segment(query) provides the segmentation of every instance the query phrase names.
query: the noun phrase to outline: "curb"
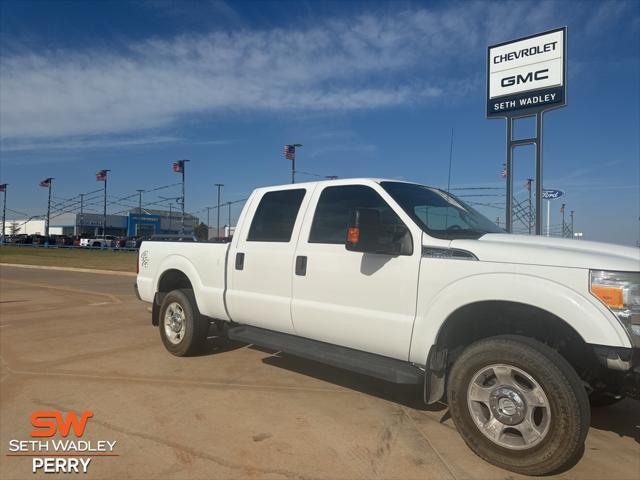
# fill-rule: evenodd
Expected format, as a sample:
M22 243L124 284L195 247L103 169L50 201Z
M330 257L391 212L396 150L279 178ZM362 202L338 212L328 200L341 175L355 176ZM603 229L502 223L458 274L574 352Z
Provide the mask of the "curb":
M64 271L82 273L87 273L109 275L135 277L138 275L132 272L117 271L93 269L63 267L47 266L31 265L7 263L0 263L0 266L21 268L32 269L51 270L58 271Z

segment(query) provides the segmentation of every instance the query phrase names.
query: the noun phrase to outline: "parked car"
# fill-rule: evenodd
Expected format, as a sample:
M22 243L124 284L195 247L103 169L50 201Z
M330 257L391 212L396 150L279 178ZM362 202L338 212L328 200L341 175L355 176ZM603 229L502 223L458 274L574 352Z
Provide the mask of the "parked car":
M12 243L19 245L33 244L33 236L25 234L20 234L13 237L12 238Z
M113 247L116 237L111 235L101 236L89 238L84 238L80 240L80 246L86 247L99 248L106 248Z
M527 475L544 475L567 466L581 453L590 423L590 405L611 405L626 396L640 400L640 250L629 247L566 239L507 234L460 199L436 188L389 180L352 179L256 189L243 208L232 243L198 243L142 242L139 254L136 290L141 299L152 304L151 324L158 326L164 347L177 357L196 354L211 334L261 346L401 384L423 384L425 403L445 402L462 438L480 457L503 468Z
M35 246L56 246L56 241L55 237L51 236L47 236L41 235L35 234L37 235L33 235L31 243Z
M74 242L74 237L65 235L61 235L56 237L56 243L59 247L72 246L73 246Z

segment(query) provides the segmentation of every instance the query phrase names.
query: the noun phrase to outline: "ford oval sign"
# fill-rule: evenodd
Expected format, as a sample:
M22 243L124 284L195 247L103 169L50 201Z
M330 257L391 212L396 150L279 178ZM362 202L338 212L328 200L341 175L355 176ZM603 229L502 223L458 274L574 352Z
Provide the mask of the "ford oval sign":
M560 190L548 189L543 189L542 194L542 198L547 200L551 200L556 199L562 196L563 196L564 192Z

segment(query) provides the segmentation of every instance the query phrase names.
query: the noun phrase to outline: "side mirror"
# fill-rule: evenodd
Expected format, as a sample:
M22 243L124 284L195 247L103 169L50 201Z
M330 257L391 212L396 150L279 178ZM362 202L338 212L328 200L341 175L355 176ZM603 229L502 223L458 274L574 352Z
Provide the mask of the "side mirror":
M347 250L357 252L393 255L411 255L413 252L413 246L411 236L406 226L400 222L394 226L387 225L383 226L380 222L380 215L378 210L369 208L358 208L353 211L350 222L347 229L347 235L345 246Z

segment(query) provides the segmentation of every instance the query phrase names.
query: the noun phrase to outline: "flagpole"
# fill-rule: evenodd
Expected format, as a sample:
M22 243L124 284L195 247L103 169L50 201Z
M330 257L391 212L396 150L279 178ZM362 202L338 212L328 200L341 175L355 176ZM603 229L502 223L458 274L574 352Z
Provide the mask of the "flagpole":
M84 195L86 194L81 193L80 196L80 228L78 234L80 236L82 235L84 219Z
M103 215L103 228L102 237L106 237L107 215L107 190L108 172L110 172L110 170L104 170L105 174L104 179L104 192Z
M3 244L5 240L6 218L6 204L7 188L8 184L4 184L4 188L3 191L4 195L3 202L2 226L2 242Z
M50 178L48 184L48 202L47 213L45 229L45 236L47 237L49 236L50 216L51 191L52 187L52 182L53 178Z

